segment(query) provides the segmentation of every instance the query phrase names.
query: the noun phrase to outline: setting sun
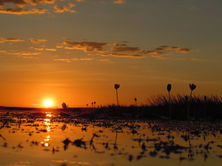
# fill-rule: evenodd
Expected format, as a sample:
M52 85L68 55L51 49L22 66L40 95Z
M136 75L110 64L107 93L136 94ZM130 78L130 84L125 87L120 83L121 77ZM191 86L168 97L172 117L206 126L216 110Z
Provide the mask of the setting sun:
M53 106L53 101L50 99L45 99L43 102L43 104L45 108L49 108Z

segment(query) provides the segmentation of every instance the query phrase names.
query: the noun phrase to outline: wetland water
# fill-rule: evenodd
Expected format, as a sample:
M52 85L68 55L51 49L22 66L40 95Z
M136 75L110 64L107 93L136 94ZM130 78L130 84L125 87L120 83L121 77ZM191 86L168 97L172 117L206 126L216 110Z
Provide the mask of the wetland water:
M217 166L221 165L222 159L222 123L179 122L175 121L171 122L163 121L134 121L118 120L108 121L104 120L92 121L80 119L76 119L71 116L66 116L56 111L45 110L41 111L22 112L12 111L8 112L4 111L0 111L0 166L26 166L30 165L39 166L62 166L103 165L107 166L124 165L150 165L154 166L161 165L169 166L180 165L212 165Z

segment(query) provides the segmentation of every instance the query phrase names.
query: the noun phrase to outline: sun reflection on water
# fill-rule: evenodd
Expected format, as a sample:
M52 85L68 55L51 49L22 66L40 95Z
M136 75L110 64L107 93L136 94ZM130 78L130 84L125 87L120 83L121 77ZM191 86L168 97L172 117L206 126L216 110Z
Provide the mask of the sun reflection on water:
M50 112L45 112L46 116L46 118L44 120L44 124L46 127L47 135L41 143L43 146L48 147L49 146L49 142L51 138L50 134L51 128L51 121L52 113Z

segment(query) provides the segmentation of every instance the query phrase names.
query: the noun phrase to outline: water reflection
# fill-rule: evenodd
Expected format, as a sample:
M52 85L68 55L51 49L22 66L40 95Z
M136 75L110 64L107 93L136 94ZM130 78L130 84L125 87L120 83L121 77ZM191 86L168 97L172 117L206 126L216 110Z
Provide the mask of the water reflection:
M50 133L51 131L51 121L52 113L50 112L45 112L46 118L44 120L44 124L46 127L47 134L43 141L41 141L42 146L48 147L49 145L49 144L51 137Z
M5 156L6 162L0 161L0 166L9 165L10 158L7 155L9 152L16 156L25 156L27 160L32 158L36 164L31 163L30 165L49 165L56 161L62 160L68 165L72 165L74 159L76 163L82 163L86 162L90 165L128 165L130 161L134 165L176 165L180 162L190 165L189 163L200 165L220 165L222 154L222 124L218 123L210 124L211 123L187 122L179 122L141 121L137 122L133 121L94 121L75 119L69 116L47 111L43 113L16 113L4 114L0 113L0 156ZM53 158L53 161L45 160L44 164L36 163L40 160L42 161L47 158ZM14 161L20 161L20 157L15 157ZM33 158L33 153L37 153L34 159ZM100 161L102 156L104 163Z

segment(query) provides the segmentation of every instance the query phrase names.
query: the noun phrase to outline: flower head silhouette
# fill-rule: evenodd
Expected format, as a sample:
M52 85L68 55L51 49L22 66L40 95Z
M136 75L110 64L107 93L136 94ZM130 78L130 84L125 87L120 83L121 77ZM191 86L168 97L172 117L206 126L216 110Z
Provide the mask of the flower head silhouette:
M167 91L170 92L172 88L172 86L173 85L169 84L167 86Z
M196 85L192 83L193 84L189 84L190 89L191 91L190 95L192 98L192 92L196 89Z
M114 84L114 87L116 91L117 104L118 105L119 105L118 96L118 89L120 88L120 84Z

